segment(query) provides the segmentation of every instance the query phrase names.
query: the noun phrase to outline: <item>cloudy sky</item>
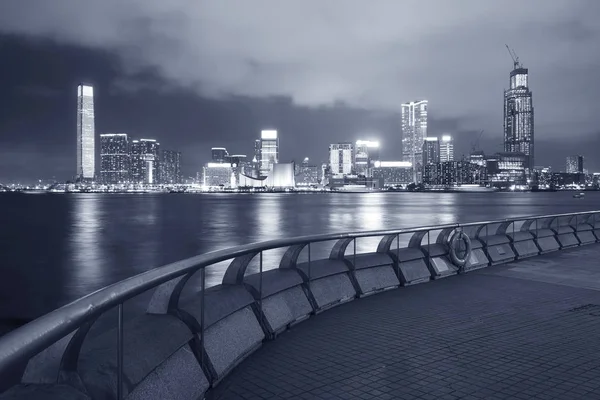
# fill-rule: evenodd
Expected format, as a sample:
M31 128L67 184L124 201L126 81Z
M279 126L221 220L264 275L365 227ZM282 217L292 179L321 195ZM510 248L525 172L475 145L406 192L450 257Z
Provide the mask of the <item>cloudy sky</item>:
M0 85L0 179L47 178L68 179L75 171L75 138L76 84L83 81L96 85L96 132L125 132L135 137L156 137L164 147L183 151L185 175L193 175L208 158L210 146L221 145L236 153L249 153L261 127L280 130L282 161L306 157L325 162L328 143L362 138L381 140L385 159L399 159L400 150L399 103L419 99L430 100L430 136L450 133L456 136L458 155L467 154L479 130L485 130L479 145L487 152L502 150L503 92L513 63L504 44L511 45L529 70L535 110L536 164L564 169L564 158L573 152L585 155L588 168L600 171L600 50L600 2L596 0L433 0L422 2L402 0L315 0L293 1L267 0L2 0L0 7L0 50L2 67Z

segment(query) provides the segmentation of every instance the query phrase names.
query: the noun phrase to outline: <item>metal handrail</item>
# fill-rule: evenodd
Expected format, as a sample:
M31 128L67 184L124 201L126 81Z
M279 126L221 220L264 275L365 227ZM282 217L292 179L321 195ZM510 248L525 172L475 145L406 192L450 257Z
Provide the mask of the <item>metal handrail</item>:
M556 218L580 215L598 214L600 211L585 211L587 212L555 214L508 218L496 220L448 224L399 229L311 235L265 241L214 251L152 269L93 292L38 318L0 338L0 374L4 373L17 363L25 361L69 334L82 325L112 308L138 295L169 281L217 263L248 254L297 245L345 239L351 239L432 231L453 228L515 222L534 219Z

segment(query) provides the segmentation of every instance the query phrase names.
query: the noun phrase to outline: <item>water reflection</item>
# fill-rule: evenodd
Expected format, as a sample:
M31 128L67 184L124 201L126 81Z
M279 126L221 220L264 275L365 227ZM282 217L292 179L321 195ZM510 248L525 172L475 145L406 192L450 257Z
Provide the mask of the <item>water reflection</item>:
M106 273L105 268L105 259L100 248L102 239L101 235L102 223L104 219L100 208L101 198L96 194L76 194L73 199L73 206L71 214L72 228L69 240L70 250L72 257L72 262L68 277L68 287L74 288L75 290L98 284Z

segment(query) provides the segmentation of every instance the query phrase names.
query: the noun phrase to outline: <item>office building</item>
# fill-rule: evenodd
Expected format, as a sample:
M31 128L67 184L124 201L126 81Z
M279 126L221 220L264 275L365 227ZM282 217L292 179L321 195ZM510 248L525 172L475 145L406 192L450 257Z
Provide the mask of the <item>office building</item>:
M165 184L179 184L183 183L182 181L181 166L181 153L177 151L167 150L163 150L160 152L161 156L159 166L161 171L160 178L160 183Z
M238 184L240 174L246 174L247 169L246 155L236 154L232 155L228 155L225 159L230 166L234 175L235 182L235 186L239 185ZM249 172L252 176L252 172L251 168Z
M439 144L440 152L440 162L445 162L454 161L454 149L453 138L449 135L443 135Z
M339 143L335 144L330 144L329 149L329 166L331 177L342 177L346 175L350 175L354 173L354 147L352 143Z
M440 145L437 137L425 137L423 145L423 158L422 165L424 166L428 164L440 162Z
M354 163L355 173L360 176L371 177L371 174L374 162L379 161L379 142L375 141L361 140L357 140L356 142Z
M486 160L485 153L482 151L473 151L470 155L470 162L476 164L480 166L485 166L486 164Z
M101 146L100 156L101 160L100 165L100 174L101 182L107 184L116 184L125 183L129 181L130 158L128 136L124 133L100 134L100 148Z
M211 158L213 163L222 163L226 162L226 158L228 157L228 153L225 147L214 147L211 149L211 153L212 157Z
M268 176L274 165L279 162L279 145L278 132L275 130L261 130L260 149L260 157L259 176Z
M485 168L467 161L448 161L429 164L424 167L423 183L433 186L441 186L445 188L460 185L478 184L485 180Z
M309 159L307 156L300 165L296 165L295 180L296 186L301 187L305 187L316 186L319 182L319 167L315 165L310 165Z
M203 187L206 189L219 189L228 188L236 185L235 179L232 168L229 163L207 163L203 168Z
M280 163L276 164L273 164L268 176L264 177L256 178L240 175L240 179L239 186L244 188L251 187L255 188L278 189L289 189L295 187L295 178L294 174L295 168L294 163Z
M131 167L130 174L132 182L136 183L151 184L157 184L159 179L160 145L155 139L140 139L131 141L130 151Z
M486 157L486 166L488 178L489 181L492 185L500 187L514 185L526 185L527 183L526 164L529 159L527 155L523 153L501 152L494 155Z
M534 108L532 102L532 93L529 88L528 79L528 68L523 68L516 57L513 57L514 63L514 67L510 74L510 88L504 91L504 152L519 153L525 154L526 158L524 167L526 175L529 176L533 170L534 166Z
M402 143L402 153L403 161L412 163L413 167L414 181L419 183L421 176L421 169L423 145L424 140L427 136L427 126L428 104L427 100L405 103L401 105Z
M95 128L94 105L94 91L92 86L82 84L78 86L77 96L77 162L76 175L77 179L81 179L90 180L95 178Z
M374 163L373 172L373 180L377 182L376 186L380 188L387 187L403 186L413 182L414 175L413 172L413 167L411 163L406 161L378 161Z
M574 155L572 156L568 156L566 160L566 172L569 173L584 173L583 160L583 156L579 155Z

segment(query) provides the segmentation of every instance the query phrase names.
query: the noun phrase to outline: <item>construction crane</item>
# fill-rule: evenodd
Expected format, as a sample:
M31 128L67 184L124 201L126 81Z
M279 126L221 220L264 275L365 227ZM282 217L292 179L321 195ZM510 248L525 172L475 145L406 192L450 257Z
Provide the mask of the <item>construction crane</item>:
M485 130L481 130L479 133L478 137L476 139L472 144L471 153L473 153L478 149L479 145L479 141L484 131Z
M505 45L506 47L509 52L510 55L513 60L514 69L521 68L521 64L520 63L519 58L515 52L513 48L512 50L506 43Z

